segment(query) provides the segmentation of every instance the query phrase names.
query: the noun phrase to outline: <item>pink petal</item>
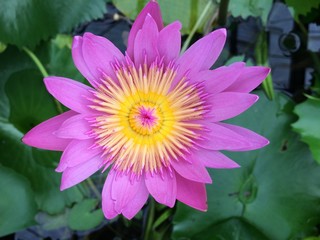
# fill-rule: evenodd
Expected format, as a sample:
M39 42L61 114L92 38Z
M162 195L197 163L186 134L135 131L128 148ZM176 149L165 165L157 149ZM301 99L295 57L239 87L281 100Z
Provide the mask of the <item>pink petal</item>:
M241 74L237 80L229 87L225 90L227 91L232 92L242 92L246 93L251 91L257 87L267 76L270 72L270 68L257 66L253 66L255 67L247 67L243 69L242 68Z
M250 107L257 101L259 97L255 95L251 94L243 93L223 92L218 94L210 96L207 100L209 105L211 105L211 110L206 115L211 120L209 121L215 122L225 120L236 116L240 114L246 110Z
M129 58L133 59L134 53L134 48L136 36L138 32L142 27L145 21L146 16L149 14L153 18L156 23L158 29L161 30L163 27L163 23L161 15L160 7L156 1L149 1L149 3L145 6L137 17L133 24L129 34L128 41L127 54L131 57Z
M200 160L206 167L213 168L236 168L240 167L238 164L223 154L218 151L214 151L206 149L200 148L191 153L187 158L189 158L193 160L191 161Z
M72 140L66 148L63 153L58 166L56 169L57 172L63 172L67 167L71 168L83 163L98 155L101 151L100 148L91 148L93 147L95 143L93 139L90 139L86 140Z
M186 75L187 72L189 72L190 76L195 76L193 75L200 71L207 70L212 66L219 56L224 46L226 39L226 29L219 29L214 31L196 42L178 59L177 64L179 66L177 75L176 75L174 84L181 80L182 77Z
M72 55L74 64L84 77L90 82L92 86L96 87L96 80L94 76L89 69L86 64L84 60L82 50L83 38L79 36L75 36L73 39L72 48Z
M170 173L168 169L163 168L161 172L155 173L151 175L150 173L147 173L145 180L146 185L148 190L155 200L160 203L166 205L170 207L173 207L175 203L176 197L177 186L174 172Z
M222 125L215 123L210 123L208 122L204 125L207 130L208 131L204 131L202 135L203 139L196 142L199 146L205 148L205 149L218 150L240 150L247 147L251 145L251 143L244 137L242 135L235 132L227 128Z
M198 82L203 82L204 88L206 92L214 94L221 92L231 85L233 82L237 80L241 73L241 69L242 69L244 65L233 65L229 66L225 66L212 70L205 70L195 74L190 81L191 83Z
M60 189L61 191L71 187L81 182L89 177L101 168L103 161L103 160L100 156L96 156L80 164L69 168L69 167L63 172L62 177Z
M130 179L131 175L130 174L126 174L122 173L124 174L117 174L113 181L112 185L111 196L112 198L115 202L114 209L120 214L135 197L139 189L143 184L144 186L144 181L140 179Z
M145 185L146 184L142 184L139 189L135 196L126 207L122 210L122 214L128 219L130 220L139 212L146 202L148 198L149 194L149 193Z
M205 184L188 180L182 177L178 174L176 174L177 186L177 199L182 202L198 210L202 211L206 211L207 209L207 198Z
M239 151L245 151L258 149L263 147L269 144L269 141L265 138L250 130L245 128L229 124L224 123L220 123L218 124L242 136L249 144L246 144L248 145L238 149L236 150Z
M205 183L212 183L212 180L210 176L205 167L199 159L193 159L195 160L191 163L183 159L181 159L178 161L172 160L171 163L172 167L183 177L193 181ZM190 160L192 159L188 159L186 160Z
M87 107L92 104L87 98L93 98L92 93L88 92L93 89L79 82L69 79L61 77L47 77L43 79L48 91L52 95L60 102L67 107L75 111L81 113L90 112L94 111Z
M158 39L158 43L157 45L159 53L161 57L164 57L164 63L167 64L171 61L177 59L179 56L181 45L181 35L180 31L181 27L182 27L180 22L179 21L175 21L164 28L160 31Z
M116 81L116 76L113 69L112 64L117 61L122 62L124 59L124 57L120 50L111 42L107 39L103 37L97 36L88 32L84 34L83 39L82 50L83 58L88 68L92 74L95 78L95 82L89 82L96 88L100 84L100 80L103 76L103 73L109 76Z
M102 208L104 215L107 219L111 219L113 218L119 214L116 210L115 212L115 201L112 199L111 194L112 185L115 177L115 171L111 169L109 172L102 191Z
M87 139L92 138L88 135L92 129L89 124L85 119L86 116L82 114L78 114L78 115L72 117L65 121L61 126L54 134L60 138L66 138L83 139Z
M73 111L68 111L45 121L36 126L27 133L26 133L22 139L23 143L33 147L50 150L57 151L63 151L71 141L68 139L63 139L59 138L52 133L57 130L65 120L77 114Z
M145 19L145 21L142 27L138 32L134 43L134 61L136 65L137 68L144 63L146 57L146 59L148 64L152 63L159 54L157 48L157 41L159 33L155 20L148 14Z

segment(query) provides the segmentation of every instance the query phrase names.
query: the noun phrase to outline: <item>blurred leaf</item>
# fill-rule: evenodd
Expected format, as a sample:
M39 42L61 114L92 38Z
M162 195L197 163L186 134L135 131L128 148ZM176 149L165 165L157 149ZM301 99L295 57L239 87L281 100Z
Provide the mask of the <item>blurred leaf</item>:
M70 32L75 27L81 23L102 17L106 10L105 0L93 0L89 1L83 0L77 0L76 2L68 0L43 1L35 0L11 0L9 1L1 1L0 16L0 41L6 44L13 44L20 47L25 46L32 48L42 40L45 40L56 35L58 33Z
M48 62L46 65L49 75L61 76L69 78L83 82L85 82L85 79L80 73L75 66L73 62L71 50L71 44L72 40L71 36L66 36L59 35L55 39L51 40L48 48L49 58Z
M315 160L320 164L320 100L308 99L304 103L299 104L295 107L294 112L298 115L299 119L298 121L292 124L293 130L301 135L301 140L309 145L311 151Z
M7 45L1 42L0 43L0 53L4 52L6 50L7 46Z
M273 0L239 0L235 1L230 1L229 4L229 12L230 10L232 16L237 17L241 17L245 19L250 16L257 17L261 17L263 24L266 25L269 13L271 9L273 2Z
M1 94L0 99L1 114L0 131L0 140L1 164L14 170L25 177L30 182L39 210L47 212L51 214L56 214L63 211L65 207L81 200L83 196L78 187L72 188L61 193L59 189L60 181L60 174L56 173L54 169L60 156L60 153L41 150L26 146L21 141L23 134L39 123L57 114L53 99L45 89L42 78L38 70L31 60L22 52L13 47L9 47L1 56L0 61L0 90ZM66 66L73 63L69 61L65 61ZM21 198L20 201L25 201Z
M64 34L58 34L55 38L51 40L53 44L57 46L57 47L61 49L65 47L69 48L70 50L72 46L72 36Z
M104 219L104 216L101 209L99 209L95 210L98 202L98 200L94 199L85 199L85 200L75 205L71 210L69 214L68 220L68 224L72 230L88 230L96 227L100 224L101 224Z
M0 207L0 237L11 233L29 226L35 224L34 217L36 213L37 209L35 201L33 197L33 192L27 179L21 175L8 168L4 167L0 165Z
M267 39L268 39L267 35L265 31L261 31L259 35L255 50L256 61L258 65L269 67L268 54L268 48ZM273 100L275 95L273 86L273 82L271 73L269 73L265 80L262 83L262 87L269 99Z
M296 18L300 16L298 15L302 15L304 16L308 14L312 9L312 8L316 8L320 5L320 1L318 0L312 0L304 1L302 5L301 2L301 0L285 0L286 4L294 9L294 13Z
M313 161L307 146L299 141L298 136L290 131L290 125L294 118L285 112L292 106L287 98L280 94L276 94L274 101L270 101L259 91L260 99L249 111L227 122L248 128L268 138L271 143L266 147L257 151L227 153L227 155L239 163L242 168L230 170L210 169L210 173L214 180L212 185L207 185L208 201L208 211L204 213L188 207L183 204L179 204L175 217L174 235L175 239L294 239L318 234L313 231L320 220L319 213L320 183L319 179L320 167Z
M165 25L166 25L174 21L179 20L182 24L182 33L186 34L190 32L204 9L209 0L187 0L181 1L163 0L158 1L161 8L162 15ZM138 14L148 1L149 0L113 0L113 2L118 9L127 16L131 19L135 19ZM212 16L217 7L216 3L211 5L210 14L206 17ZM202 27L206 21L204 21L200 28Z

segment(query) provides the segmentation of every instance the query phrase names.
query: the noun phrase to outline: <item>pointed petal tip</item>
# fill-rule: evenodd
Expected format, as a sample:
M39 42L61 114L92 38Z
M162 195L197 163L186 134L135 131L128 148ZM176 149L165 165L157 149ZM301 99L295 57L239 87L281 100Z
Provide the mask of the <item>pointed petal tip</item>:
M215 32L219 32L220 33L226 37L227 36L227 32L226 28L220 28L214 31Z
M72 49L79 47L81 40L82 42L82 37L80 36L74 36L73 38L72 45Z

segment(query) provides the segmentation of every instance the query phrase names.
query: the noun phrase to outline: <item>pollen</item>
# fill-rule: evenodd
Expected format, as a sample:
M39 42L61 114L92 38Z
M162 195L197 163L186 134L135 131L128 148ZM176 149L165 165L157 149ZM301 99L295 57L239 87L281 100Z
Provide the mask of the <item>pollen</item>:
M93 105L89 106L99 114L92 121L93 133L97 146L102 148L106 161L114 164L114 168L120 171L133 173L138 176L146 172L154 173L160 171L162 167L170 167L170 161L177 161L179 157L183 157L190 147L194 146L194 141L200 137L198 133L203 127L197 120L201 120L205 109L204 98L201 87L187 83L186 76L179 80L177 84L173 85L176 74L176 69L171 63L166 66L157 60L148 67L146 63L137 68L128 58L126 64L114 63L114 71L116 75L116 81L104 73L101 81L102 83L94 93Z

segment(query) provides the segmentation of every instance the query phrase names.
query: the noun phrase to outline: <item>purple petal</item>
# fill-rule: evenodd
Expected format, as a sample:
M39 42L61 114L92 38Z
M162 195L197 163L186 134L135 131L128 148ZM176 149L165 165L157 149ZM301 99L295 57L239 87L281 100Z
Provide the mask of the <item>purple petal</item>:
M68 111L64 113L49 119L41 123L32 129L27 133L26 133L22 139L23 143L33 147L50 150L57 151L63 151L71 141L68 139L63 139L59 138L52 133L57 130L65 120L77 114L73 111Z
M190 76L195 76L193 75L200 71L207 70L212 66L219 56L224 46L226 39L226 29L219 29L214 31L196 42L178 59L177 64L179 66L177 75L176 75L174 84L181 80L182 77L186 75L187 72L189 72Z
M178 174L176 174L177 186L177 199L185 204L190 206L198 210L202 211L206 211L207 209L207 198L205 184L188 180L182 177Z
M73 186L81 182L89 177L101 168L103 161L103 160L100 156L96 156L86 161L81 164L69 168L69 167L63 172L62 177L61 183L60 190L64 190Z
M251 94L243 93L223 92L218 94L210 96L207 100L209 105L211 105L211 110L206 115L212 122L216 122L228 119L236 116L240 114L246 110L250 107L257 101L259 97L255 95Z
M84 60L82 50L83 38L79 36L75 36L73 39L72 48L72 55L74 63L77 68L86 79L90 82L92 86L96 86L95 81L96 83L96 80L94 76L89 69L86 64Z
M205 149L218 150L240 150L244 148L246 148L252 144L244 137L240 134L236 133L236 132L229 129L220 124L207 122L208 123L204 123L204 125L207 130L202 133L203 140L198 140L200 141L196 142L199 146L205 148Z
M142 184L138 190L138 191L135 196L126 207L122 210L122 214L128 219L130 220L139 212L146 202L148 198L149 194L149 193L145 185L146 184Z
M176 197L177 186L174 172L170 173L168 169L163 168L161 172L155 173L152 176L149 172L145 178L145 182L148 190L155 200L160 203L166 205L170 207L173 207L175 203Z
M96 89L99 84L104 73L111 77L115 82L117 79L111 63L114 63L116 60L120 62L124 61L124 57L120 50L111 42L107 39L88 32L84 34L83 39L82 50L83 58L88 68L92 74L95 78L95 82L90 82Z
M229 124L224 123L220 123L218 124L242 136L249 144L246 144L248 145L238 149L236 150L238 151L242 151L255 150L263 147L269 144L269 141L265 138L250 130L245 128Z
M87 139L92 138L88 135L91 130L91 128L89 124L85 119L86 115L79 114L77 115L72 117L65 121L61 126L54 134L60 138L64 138L83 139Z
M59 77L47 77L43 79L46 87L50 94L54 96L57 100L67 107L77 112L82 113L94 112L88 106L92 104L87 98L93 98L92 93L88 92L93 89L81 83L67 78Z
M57 172L63 172L67 167L71 168L83 163L98 155L101 151L100 148L91 148L93 147L95 143L93 139L90 139L86 140L72 140L66 148L63 153L58 166L56 169Z
M107 219L111 219L118 215L119 214L116 210L115 212L115 201L112 199L111 194L112 185L115 177L115 172L112 168L109 172L102 191L102 208L104 215Z
M212 180L204 165L202 164L201 160L197 159L196 159L191 163L183 159L181 159L178 161L172 160L171 163L172 167L183 177L193 181L205 183L212 183Z
M149 3L145 6L137 17L131 29L129 34L128 41L127 53L132 60L134 56L134 48L136 36L138 32L142 27L145 21L146 16L149 14L153 18L156 23L157 27L160 31L163 27L163 23L161 15L160 7L156 1L149 1Z
M156 22L155 21L151 16L152 15L147 15L145 19L145 21L142 27L138 32L134 43L134 61L136 65L137 68L144 63L146 57L146 59L148 64L152 63L159 54L157 48L157 41L159 33Z
M135 178L134 179L130 179L131 175L122 173L122 174L118 173L114 179L112 184L111 195L112 198L115 202L114 209L120 214L135 197L139 189L143 184L144 186L144 181L140 179L139 180Z
M255 67L247 67L243 69L242 68L241 74L238 78L231 86L226 89L226 91L231 92L242 92L246 93L251 91L257 87L267 76L270 72L270 68L258 66L253 66Z
M233 65L231 66L225 66L212 70L205 70L198 73L190 80L191 83L196 82L203 82L204 87L206 91L206 92L214 94L221 92L227 88L240 76L243 65Z
M189 158L193 161L200 160L206 167L213 168L236 168L240 167L238 164L218 151L214 151L206 149L200 148L198 149L193 151L187 158Z
M179 56L180 51L181 47L181 35L180 31L181 27L182 27L180 22L179 21L175 21L164 28L160 31L158 39L158 43L157 45L160 56L160 57L164 57L164 61L166 65L167 64L171 61L177 59Z

